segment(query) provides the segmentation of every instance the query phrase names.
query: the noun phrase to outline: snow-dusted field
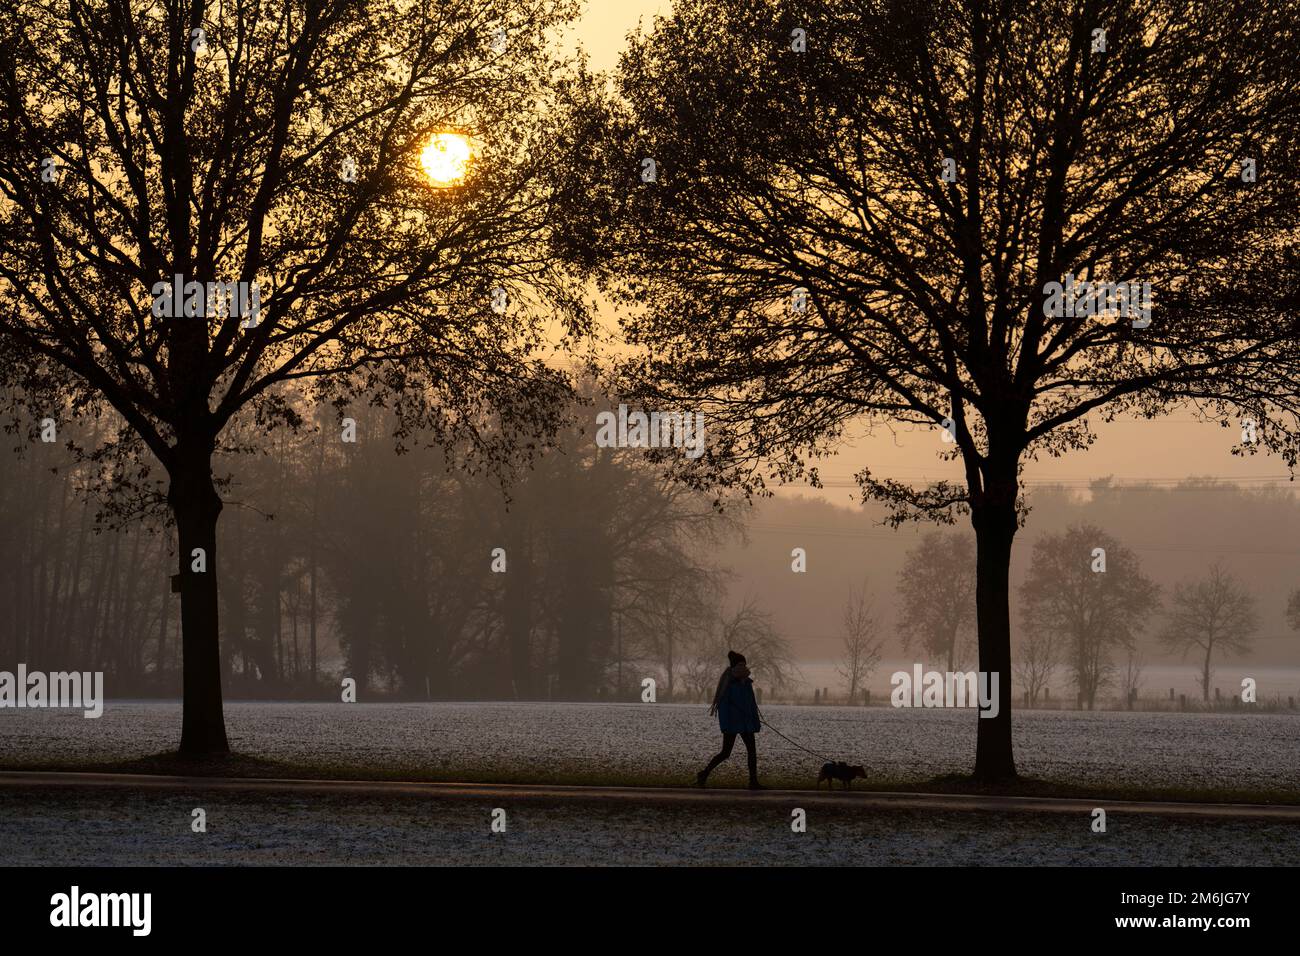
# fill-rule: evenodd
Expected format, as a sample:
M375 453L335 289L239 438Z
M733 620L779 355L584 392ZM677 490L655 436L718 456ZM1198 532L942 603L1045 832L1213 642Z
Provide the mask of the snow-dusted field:
M227 704L227 724L233 749L253 756L347 767L415 770L449 779L546 779L552 774L612 782L665 777L686 782L718 747L717 723L698 705L636 704L478 703L343 704L238 702ZM1125 785L1300 789L1300 716L1289 714L1210 714L1032 711L1015 715L1016 757L1021 773L1058 780ZM771 706L763 711L774 726L812 750L865 765L871 775L916 780L972 769L977 719L973 711ZM177 702L110 701L100 719L84 719L78 711L0 710L0 764L41 761L107 761L149 755L176 747L181 712ZM773 779L812 782L820 761L765 730L759 735L760 771ZM743 778L743 748L738 743L731 761L718 770L719 784Z

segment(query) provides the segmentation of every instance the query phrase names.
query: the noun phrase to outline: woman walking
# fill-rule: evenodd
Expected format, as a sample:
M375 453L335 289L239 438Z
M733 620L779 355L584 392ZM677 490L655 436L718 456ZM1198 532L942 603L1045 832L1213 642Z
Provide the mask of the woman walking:
M709 775L715 767L730 756L736 737L740 736L746 747L748 759L749 789L764 789L757 779L757 759L755 735L760 729L760 718L749 670L744 656L734 651L728 651L729 665L720 677L709 713L717 715L723 738L723 748L697 776L697 786L705 787Z

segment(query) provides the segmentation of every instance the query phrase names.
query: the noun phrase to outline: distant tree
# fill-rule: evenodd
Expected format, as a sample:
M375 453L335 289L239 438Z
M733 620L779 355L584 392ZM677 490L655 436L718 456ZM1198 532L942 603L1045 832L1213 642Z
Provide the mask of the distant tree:
M1300 330L1293 235L1300 210L1293 131L1300 118L1300 59L1294 55L1298 0L1188 4L1179 0L815 3L798 0L674 0L671 12L633 40L621 63L616 98L598 85L567 124L573 142L567 189L581 214L569 222L571 256L598 271L625 312L623 325L636 348L626 372L649 402L678 402L705 413L717 437L706 457L683 465L695 481L761 492L769 482L817 476L809 461L834 449L849 427L895 421L927 425L962 469L962 480L919 487L865 470L857 477L864 493L894 504L896 519L969 517L976 536L979 667L1001 675L999 716L976 722L975 775L985 779L1014 777L1009 578L1025 460L1088 448L1097 416L1166 414L1187 396L1224 421L1248 412L1257 424L1258 442L1294 463ZM1151 286L1150 316L1054 303L1052 284L1075 281Z
M1260 627L1255 597L1216 561L1205 578L1177 583L1165 624L1160 636L1162 644L1185 655L1194 650L1203 653L1200 681L1205 702L1209 700L1212 677L1212 662L1215 655L1248 654L1251 649L1251 639Z
M359 408L357 445L332 443L323 521L330 530L322 556L349 675L361 682L371 675L386 689L410 696L461 696L594 698L649 674L659 676L662 699L670 699L696 636L714 626L723 576L710 562L712 549L739 530L736 514L714 510L708 500L666 477L636 449L596 447L589 426L595 408L573 404L550 447L508 475L474 474L450 466L457 453L421 448L378 468L364 451L399 425L391 410Z
M851 703L856 703L859 690L880 662L882 655L883 637L880 633L879 621L865 583L860 589L851 592L843 613L842 655L836 665L836 671L847 684L848 698Z
M212 463L238 417L254 419L263 430L302 422L285 391L291 385L341 409L363 392L388 394L407 426L426 425L437 440L468 442L482 461L511 456L513 429L480 426L524 423L532 442L555 426L550 408L565 382L532 354L549 314L577 315L574 284L562 279L547 246L557 216L549 198L557 131L542 104L554 103L558 66L548 52L554 30L577 12L568 0L458 0L430 5L404 0L251 0L243 3L3 0L0 10L0 335L3 378L21 385L26 420L112 407L123 426L106 450L152 501L169 509L178 531L184 674L182 753L228 752L222 707L216 526L224 503ZM461 179L427 173L421 159L434 134L466 135L477 153ZM231 309L213 283L229 283L250 310L260 288L260 313ZM509 307L494 312L494 287L507 290ZM185 299L164 296L178 275ZM267 608L280 589L268 578Z
M898 576L898 590L900 601L898 628L908 649L916 647L946 663L948 672L954 671L963 656L960 644L975 621L976 563L973 537L959 532L932 531L925 534L919 544L908 552Z
M462 473L448 467L456 453L422 449L398 456L378 467L370 452L398 427L395 414L383 409L356 409L357 444L329 442L337 450L321 505L330 531L319 556L332 597L339 640L349 675L363 688L373 679L386 690L420 698L480 693L484 688L457 681L458 671L493 633L483 619L486 587L506 576L488 572L490 534L460 480ZM500 489L486 476L478 476L482 497L500 503Z
M1062 642L1055 630L1043 628L1028 629L1019 644L1019 652L1015 657L1013 663L1016 679L1022 684L1029 695L1031 706L1036 705L1044 692L1050 688L1052 679L1060 664Z
M1158 603L1159 587L1143 574L1135 554L1109 534L1092 525L1080 525L1059 534L1044 535L1034 543L1031 566L1020 589L1023 625L1027 632L1053 632L1066 644L1063 652L1082 702L1092 710L1099 690L1111 681L1114 669L1112 650L1117 647L1130 649ZM1104 549L1104 571L1097 555L1097 548Z
M693 663L716 649L717 641L711 626L721 592L721 578L716 570L700 565L676 548L664 548L647 555L641 564L643 577L625 613L638 637L641 658L655 667L662 676L660 697L673 700L679 677L693 668ZM725 662L724 648L721 660Z
M1289 627L1294 630L1300 631L1300 589L1298 589L1289 596L1286 612L1286 620Z
M735 650L745 655L756 679L762 681L764 685L780 690L789 686L798 677L798 669L789 641L777 625L771 612L761 607L754 596L748 596L732 615L718 618L719 644Z
M764 610L753 596L749 596L730 615L714 615L710 627L700 632L682 662L684 679L694 696L703 699L711 696L722 671L727 665L727 652L732 649L745 655L755 678L766 686L780 690L793 682L798 670L788 641L776 625L770 612Z
M1121 690L1125 706L1131 708L1133 702L1141 691L1145 661L1135 647L1129 651L1127 655L1124 668L1121 674Z

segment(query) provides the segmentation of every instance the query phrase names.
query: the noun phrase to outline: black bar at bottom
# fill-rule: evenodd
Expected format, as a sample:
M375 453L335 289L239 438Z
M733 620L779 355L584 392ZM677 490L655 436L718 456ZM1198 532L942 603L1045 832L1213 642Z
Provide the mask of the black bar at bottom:
M953 946L961 941L1009 944L1108 937L1232 942L1256 931L1290 934L1295 924L1292 869L1040 868L603 869L270 867L266 868L10 868L0 870L0 904L6 941L72 935L130 946L156 942L337 944L350 940L374 943L392 935L494 949L511 942L620 946L719 939L732 933L760 942L773 932L820 950L894 939ZM71 922L111 921L116 911L119 926L71 926ZM144 898L118 894L148 894L148 935L143 935ZM73 886L80 912L72 919Z

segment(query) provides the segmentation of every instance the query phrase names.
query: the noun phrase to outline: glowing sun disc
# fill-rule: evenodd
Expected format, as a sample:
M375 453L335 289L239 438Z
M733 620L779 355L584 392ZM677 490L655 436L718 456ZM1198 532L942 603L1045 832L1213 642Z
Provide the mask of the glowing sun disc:
M421 155L421 165L427 177L435 186L452 186L464 179L472 154L470 139L462 134L450 132L440 132L432 135Z

